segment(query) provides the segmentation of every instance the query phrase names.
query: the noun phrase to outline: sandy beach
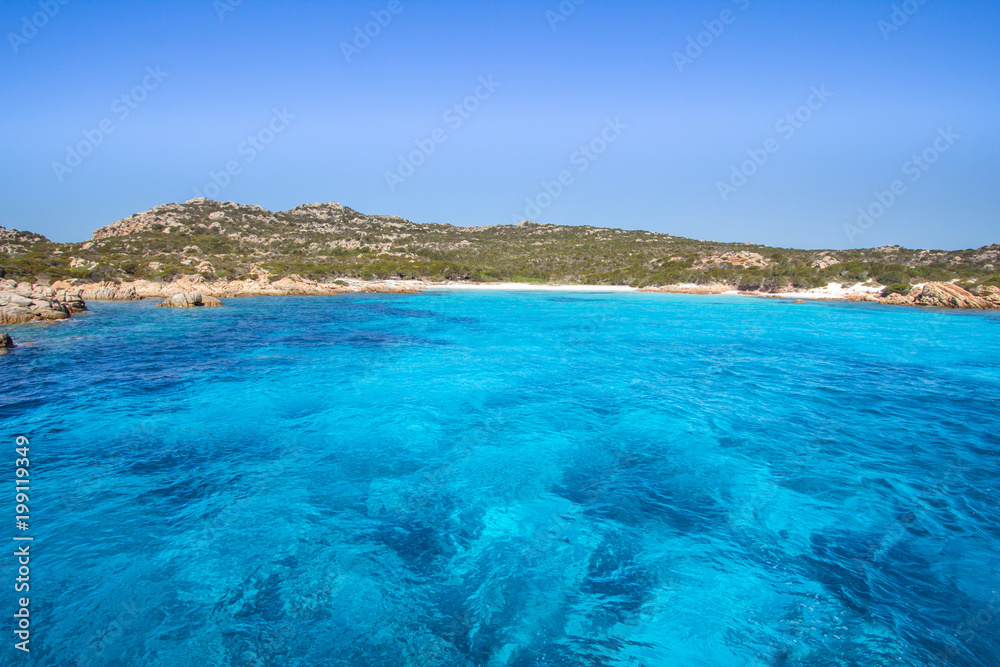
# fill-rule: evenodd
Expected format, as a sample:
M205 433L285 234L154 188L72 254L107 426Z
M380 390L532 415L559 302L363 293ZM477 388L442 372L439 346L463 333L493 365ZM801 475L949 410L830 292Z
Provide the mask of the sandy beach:
M877 296L881 294L883 287L862 284L846 285L838 283L830 283L826 287L816 288L804 291L776 293L757 293L753 295L808 300L840 300L853 293L865 293ZM922 283L914 287L924 287Z
M435 282L416 280L398 280L364 281L347 279L347 288L364 290L374 285L391 289L497 291L544 291L628 293L632 292L727 296L738 296L773 297L809 300L843 299L847 294L861 292L877 295L881 293L883 287L860 284L846 285L838 283L831 283L824 287L803 291L776 293L754 292L745 292L733 289L725 290L712 290L703 285L691 284L672 285L667 288L659 288L641 289L629 286L562 284L514 283L509 282L497 283L478 283L451 281Z
M636 292L636 288L628 286L580 285L561 285L518 283L474 283L452 282L435 283L416 281L411 282L420 284L420 289L435 289L442 290L457 289L479 291L554 291L577 292Z

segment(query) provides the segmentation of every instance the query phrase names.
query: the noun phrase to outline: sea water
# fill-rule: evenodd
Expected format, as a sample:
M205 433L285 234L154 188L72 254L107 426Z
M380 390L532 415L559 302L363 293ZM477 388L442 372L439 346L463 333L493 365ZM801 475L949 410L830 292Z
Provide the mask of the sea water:
M8 327L20 347L0 358L2 435L6 443L8 536L30 535L31 656L14 649L16 548L0 558L5 626L0 662L6 665L803 665L1000 665L1000 436L1000 316L989 313L744 298L600 293L435 291L422 294L233 299L220 309L165 310L152 303L90 303L92 311L55 326ZM14 529L15 439L18 434L30 438L30 530Z

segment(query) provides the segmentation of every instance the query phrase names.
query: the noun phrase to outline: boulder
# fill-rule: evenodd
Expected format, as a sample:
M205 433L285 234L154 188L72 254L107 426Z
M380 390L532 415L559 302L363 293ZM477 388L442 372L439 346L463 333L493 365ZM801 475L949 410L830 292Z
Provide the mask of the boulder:
M10 349L16 347L12 339L8 333L0 334L0 350Z
M64 305L71 314L88 310L87 309L85 302L78 293L65 290L56 291L55 299Z
M161 307L172 307L176 308L199 307L202 305L203 295L199 292L180 292L172 295L158 305Z
M84 300L112 301L137 300L141 298L133 285L120 285L110 282L83 285L78 290L78 295Z
M211 296L204 296L201 292L195 291L190 292L181 292L174 294L157 306L163 307L186 308L193 307L218 307L223 305L221 301Z

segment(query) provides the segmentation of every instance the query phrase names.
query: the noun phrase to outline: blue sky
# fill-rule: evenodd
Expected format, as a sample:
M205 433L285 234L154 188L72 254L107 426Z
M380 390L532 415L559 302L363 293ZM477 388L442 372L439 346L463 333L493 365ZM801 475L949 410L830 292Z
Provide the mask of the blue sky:
M0 224L66 241L85 240L94 229L155 205L205 196L283 210L304 202L337 201L361 211L460 225L504 224L528 216L540 222L646 229L696 238L815 248L878 246L965 248L1000 242L1000 4L973 0L884 2L723 0L699 2L572 0L306 2L266 0L192 0L137 2L98 0L5 1L0 7L0 151Z

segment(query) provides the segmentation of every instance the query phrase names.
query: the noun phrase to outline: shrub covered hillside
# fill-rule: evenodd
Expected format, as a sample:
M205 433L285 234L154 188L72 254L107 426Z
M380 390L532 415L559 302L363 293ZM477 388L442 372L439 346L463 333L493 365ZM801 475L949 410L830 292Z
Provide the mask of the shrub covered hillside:
M705 242L656 233L608 228L523 224L462 228L445 224L420 224L396 217L365 215L336 203L303 205L281 213L261 208L199 199L185 203L160 206L97 230L88 242L59 244L34 234L0 228L0 275L20 280L78 279L87 282L142 279L169 281L173 276L200 273L207 279L238 278L265 271L276 278L294 274L317 280L335 280L340 278L499 281L647 286L686 283L726 283L745 289L767 291L811 288L831 283L875 282L901 290L912 283L956 280L968 284L998 284L998 245L963 251L908 250L896 246L848 251L804 251L737 243Z

